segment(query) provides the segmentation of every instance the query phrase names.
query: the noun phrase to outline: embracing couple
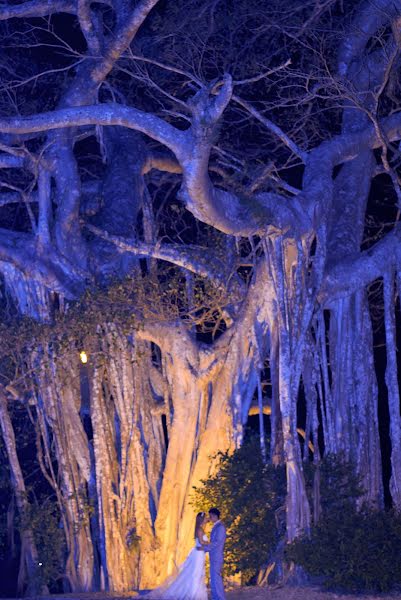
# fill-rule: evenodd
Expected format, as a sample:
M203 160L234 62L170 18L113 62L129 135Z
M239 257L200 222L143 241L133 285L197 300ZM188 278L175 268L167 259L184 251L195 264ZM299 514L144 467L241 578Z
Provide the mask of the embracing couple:
M195 545L184 562L179 568L177 575L169 579L160 587L146 595L145 599L160 600L208 600L205 579L205 553L209 552L210 564L211 600L225 600L222 573L224 549L226 534L226 529L220 518L220 512L216 507L209 510L209 518L204 511L197 514L194 529ZM213 524L209 543L204 531L204 527L209 519Z

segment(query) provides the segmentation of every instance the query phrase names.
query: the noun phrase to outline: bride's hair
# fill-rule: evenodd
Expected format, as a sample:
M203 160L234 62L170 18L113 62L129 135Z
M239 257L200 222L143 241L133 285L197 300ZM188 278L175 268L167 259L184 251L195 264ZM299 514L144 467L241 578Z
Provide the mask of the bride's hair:
M205 512L199 512L196 517L194 534L195 539L197 536L197 532L203 521L205 517Z

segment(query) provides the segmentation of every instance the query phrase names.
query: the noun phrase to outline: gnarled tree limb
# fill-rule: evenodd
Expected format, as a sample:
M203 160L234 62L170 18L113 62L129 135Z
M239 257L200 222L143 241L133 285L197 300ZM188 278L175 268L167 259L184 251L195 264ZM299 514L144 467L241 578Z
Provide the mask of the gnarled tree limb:
M91 225L84 225L87 229L96 235L114 244L119 249L124 252L128 252L140 256L154 258L166 261L181 267L208 279L217 286L227 285L231 273L227 273L225 266L213 252L209 249L188 245L184 246L176 244L162 244L158 243L154 244L132 240L125 239L117 236L111 235L105 231Z
M391 270L399 270L401 266L401 227L398 225L372 247L365 251L352 256L334 265L326 272L321 290L319 295L319 299L322 304L328 303L336 298L349 295L356 291L365 287Z

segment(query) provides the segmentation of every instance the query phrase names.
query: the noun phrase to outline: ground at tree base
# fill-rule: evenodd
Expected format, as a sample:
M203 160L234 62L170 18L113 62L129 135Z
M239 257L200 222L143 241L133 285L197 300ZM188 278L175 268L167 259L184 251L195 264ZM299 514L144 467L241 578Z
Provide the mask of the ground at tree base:
M226 600L334 600L339 597L345 600L401 600L401 591L383 594L342 594L338 592L329 592L317 587L305 586L298 587L294 586L282 586L269 588L251 587L241 588L226 592ZM104 593L92 593L72 594L56 595L36 597L35 600L126 600L130 598L139 598L144 597L139 593L133 593L126 593L117 595ZM23 600L34 600L26 598Z
M401 592L373 595L375 594L341 594L338 592L329 592L317 587L303 586L299 587L293 586L283 586L275 588L268 588L248 587L227 593L227 600L333 600L337 598L342 598L345 600L370 600L383 599L401 600Z

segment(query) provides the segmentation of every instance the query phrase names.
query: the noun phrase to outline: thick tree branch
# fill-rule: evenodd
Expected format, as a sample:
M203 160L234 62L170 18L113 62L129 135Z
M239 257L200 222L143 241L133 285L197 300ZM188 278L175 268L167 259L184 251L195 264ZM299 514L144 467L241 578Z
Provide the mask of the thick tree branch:
M91 76L92 81L98 85L105 79L115 63L132 41L140 27L152 9L160 0L141 0L133 11L125 26L117 31L115 37L106 50L105 56L100 64L92 71Z
M95 13L90 14L90 1L80 0L77 6L78 13L88 44L89 53L86 60L81 63L71 84L61 98L58 107L62 109L70 107L88 105L96 102L100 85L110 72L116 62L132 41L135 35L152 8L157 4L158 0L138 0L136 7L127 13L123 4L117 3L112 6L117 12L117 25L109 36L104 56L90 55L100 49L101 30L95 31ZM56 164L54 176L60 201L57 209L55 223L55 237L58 250L66 256L71 256L76 264L85 264L87 259L85 245L81 235L79 224L80 189L81 184L75 157L73 151L73 137L71 126L67 123L65 130L52 132L48 139ZM121 11L125 13L121 19Z
M202 248L198 246L185 245L185 247L177 244L151 244L144 242L138 242L111 235L105 231L91 225L84 226L94 234L112 243L119 249L124 252L128 252L138 256L154 258L166 261L181 267L201 276L207 278L213 283L219 286L228 284L231 273L227 273L225 266L210 249Z
M142 340L152 342L159 346L166 354L173 355L186 364L186 358L189 357L191 365L195 365L199 355L199 346L182 320L168 321L154 321L143 319L141 315L139 318L139 326L136 332L136 338Z
M325 142L310 152L306 163L303 181L303 191L299 197L309 216L310 222L315 223L319 222L320 218L330 210L333 192L333 180L332 173L335 166L354 159L364 150L380 147L382 143L378 136L374 126L369 126L360 131L340 134ZM395 141L401 139L401 111L381 121L381 129L390 141Z
M327 210L326 196L331 202L332 172L334 166L353 159L364 149L378 147L381 143L373 126L362 131L336 136L332 140L324 142L310 153L306 162L303 192L296 198L287 198L274 194L260 194L246 199L213 187L208 175L210 140L199 140L192 130L181 131L152 114L117 104L104 104L63 109L29 117L5 119L0 120L0 131L7 133L18 133L37 132L76 126L95 124L107 126L119 125L139 131L167 146L176 156L183 168L183 184L182 195L189 210L198 218L224 232L237 235L265 234L273 231L284 232L288 230L303 232L310 231L312 222L320 215L315 211ZM382 121L381 128L390 141L401 139L401 113L397 113ZM211 128L215 114L221 114L223 103L216 102L206 117L212 115Z
M77 9L77 4L76 0L32 0L18 5L12 6L11 2L4 4L0 4L0 21L16 18L41 17L61 12L75 14Z
M0 119L0 131L7 133L27 133L48 131L76 127L83 125L92 125L113 126L118 125L139 131L168 147L179 159L184 157L188 147L188 137L185 132L177 129L151 113L146 113L139 110L118 104L111 103L91 106L81 106L61 109L28 117L20 117L5 119Z
M394 229L368 250L364 251L357 255L352 256L330 267L325 275L323 284L319 296L319 300L322 304L329 303L337 298L349 295L360 289L367 286L375 280L391 270L399 270L401 267L401 226L397 225Z
M48 247L46 253L37 253L37 237L30 234L16 232L6 229L0 229L0 270L6 269L8 263L12 265L31 279L38 281L48 289L62 294L68 299L76 299L83 292L86 281L90 278L89 274L73 266L57 254L52 247Z
M183 182L181 190L181 196L187 207L196 218L228 234L246 236L257 234L264 235L268 233L288 231L291 227L297 229L301 212L298 208L298 200L294 198L290 199L273 193L256 194L242 197L230 192L216 188L212 183L209 176L209 158L216 126L232 96L233 84L230 76L226 74L218 88L214 86L210 89L202 89L195 95L190 104L193 116L192 125L187 134L190 141L189 150L182 158L177 156L183 168Z
M381 26L397 16L401 10L401 6L399 0L364 0L358 10L344 41L339 50L338 63L338 68L339 74L345 76L355 58L361 56L370 38L379 30Z
M81 29L84 35L87 42L88 48L93 54L100 54L101 48L100 44L99 39L95 30L91 15L90 5L92 0L78 0L77 9L77 13Z

